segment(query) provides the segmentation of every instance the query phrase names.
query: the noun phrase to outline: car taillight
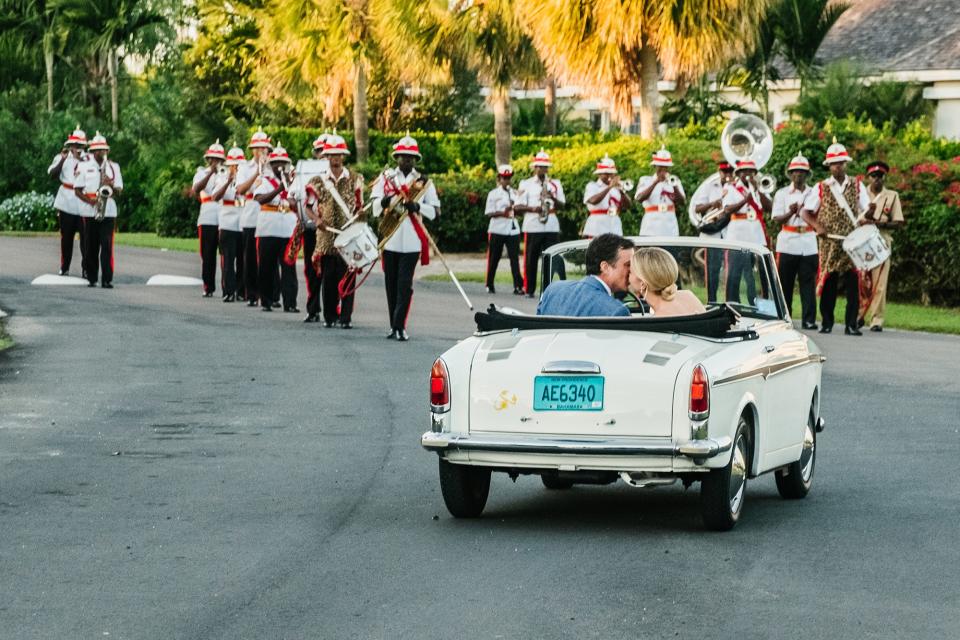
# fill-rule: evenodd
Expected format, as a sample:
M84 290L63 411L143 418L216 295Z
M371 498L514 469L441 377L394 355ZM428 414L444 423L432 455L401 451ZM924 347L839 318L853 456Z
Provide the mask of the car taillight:
M435 413L442 413L450 410L450 386L448 370L443 360L437 359L434 363L431 370L430 385L430 397L431 411Z
M708 417L709 413L709 380L705 368L698 364L694 369L692 374L690 387L689 416L692 419L702 420Z

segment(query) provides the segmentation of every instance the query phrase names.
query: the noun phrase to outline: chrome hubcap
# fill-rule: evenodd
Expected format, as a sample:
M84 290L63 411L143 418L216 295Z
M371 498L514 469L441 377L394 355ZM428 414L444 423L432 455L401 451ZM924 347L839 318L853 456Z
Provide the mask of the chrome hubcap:
M738 513L742 504L746 481L746 464L745 441L744 437L740 435L735 446L731 463L730 482L730 511L734 514Z
M813 471L815 448L815 439L813 429L809 421L806 430L800 460L801 477L805 484L810 482Z

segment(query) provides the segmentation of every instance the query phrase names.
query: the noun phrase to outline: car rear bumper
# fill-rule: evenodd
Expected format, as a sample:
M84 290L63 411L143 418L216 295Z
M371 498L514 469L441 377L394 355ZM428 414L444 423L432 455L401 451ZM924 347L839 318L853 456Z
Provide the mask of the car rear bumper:
M510 434L470 434L440 433L429 431L421 435L421 444L425 449L441 453L445 451L466 451L603 456L629 456L684 457L699 461L709 459L731 449L732 439L728 436L712 439L677 441L668 439L589 437L536 436Z

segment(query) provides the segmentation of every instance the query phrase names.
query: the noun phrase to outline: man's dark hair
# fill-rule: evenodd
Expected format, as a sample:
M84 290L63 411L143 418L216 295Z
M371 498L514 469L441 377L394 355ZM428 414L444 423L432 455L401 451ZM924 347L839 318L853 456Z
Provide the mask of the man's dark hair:
M635 247L634 243L628 239L613 233L606 233L594 238L587 247L585 257L586 275L599 275L601 262L605 261L612 265L616 262L620 249L631 249Z

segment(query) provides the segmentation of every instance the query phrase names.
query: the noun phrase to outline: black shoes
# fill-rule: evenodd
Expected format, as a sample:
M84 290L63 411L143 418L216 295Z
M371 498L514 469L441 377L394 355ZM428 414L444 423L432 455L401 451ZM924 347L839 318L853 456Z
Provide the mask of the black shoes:
M393 329L392 329L390 333L385 336L386 339L391 339L396 340L398 336L398 334L397 330Z
M291 307L284 307L283 310L286 313L299 313L300 311L297 307L293 306L289 306Z
M860 329L864 327L865 321L863 318L859 318L857 324L857 329Z
M400 342L408 341L409 337L405 330L401 329L396 331L397 335L396 340Z
M325 328L331 328L334 326L334 322L332 321L327 321L325 320L323 324Z
M817 330L819 326L815 323L803 323L801 327L805 330Z
M271 306L262 306L261 309L261 311L266 312L272 312L273 310Z
M880 325L872 325L869 330L872 332L882 332L883 330L882 326Z
M342 321L340 324L340 328L343 329L352 329L352 323L349 321Z
M515 287L513 290L513 294L522 296L525 293L521 287Z
M280 308L281 306L280 302L276 301L274 301L271 305L272 308Z
M861 331L857 328L852 326L846 326L844 331L845 335L859 336L863 335Z
M486 292L489 294L496 294L495 287L491 285L486 287Z
M112 289L113 287L112 283L108 282L103 282L101 285L102 288L107 289Z
M65 276L69 275L68 270L63 269L59 269L58 271L58 275L61 276Z
M257 299L251 299L247 301L247 306L250 307L255 307L259 304Z
M305 323L318 323L320 318L319 314L314 314L310 313L306 317L303 321Z
M832 326L828 326L824 325L819 329L819 333L824 334L828 334L832 332Z
M526 297L529 298L533 299L535 296L534 294L530 293L531 294L526 294Z
M206 298L210 298L213 296L213 292L211 291L205 291L204 293L203 291L202 297Z
M223 302L226 303L231 303L236 301L236 296L233 294L228 294L223 297Z

